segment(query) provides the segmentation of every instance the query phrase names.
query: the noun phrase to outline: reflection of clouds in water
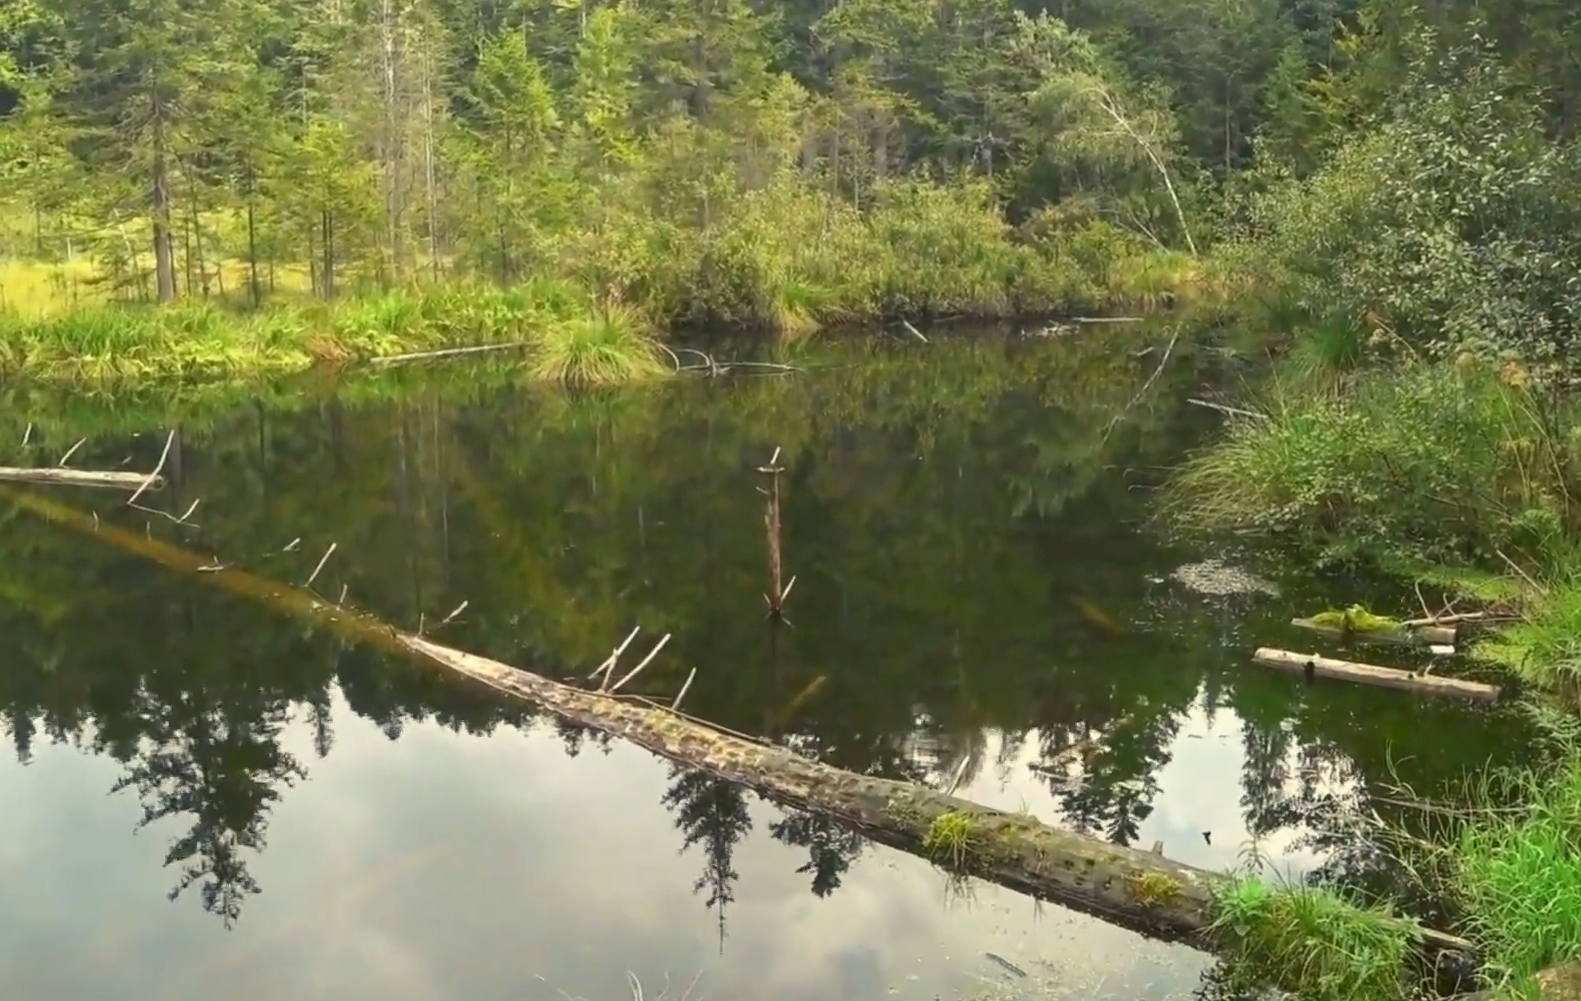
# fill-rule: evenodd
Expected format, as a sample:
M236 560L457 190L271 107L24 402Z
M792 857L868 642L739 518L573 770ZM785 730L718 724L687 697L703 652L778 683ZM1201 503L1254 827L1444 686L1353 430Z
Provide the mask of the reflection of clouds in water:
M1169 760L1151 776L1160 791L1151 801L1152 811L1141 823L1133 847L1144 849L1161 840L1170 859L1202 868L1220 870L1236 865L1242 848L1251 839L1241 785L1247 756L1243 746L1244 726L1230 710L1221 709L1211 717L1199 700L1183 718L1179 731L1165 750ZM961 797L1001 809L1027 811L1049 823L1060 825L1064 809L1046 779L1029 766L1042 760L1039 737L1034 730L1001 768L983 770L955 791ZM1280 868L1302 873L1318 866L1320 854L1295 844L1307 831L1302 827L1281 829L1261 839L1260 851L1280 857ZM1299 790L1300 746L1295 740L1285 755L1288 777L1281 787L1292 796ZM1317 791L1342 793L1358 786L1354 776L1319 776ZM982 757L988 761L999 761L1003 741L1001 734L990 730ZM1211 832L1211 842L1203 840L1203 831Z
M1049 905L1036 917L1031 901L993 886L975 885L970 899L946 903L945 878L919 859L877 848L862 854L837 892L822 901L808 891L805 852L766 836L777 809L751 798L754 829L737 847L733 865L741 874L721 956L717 918L691 890L706 861L697 848L680 855L681 836L660 800L668 784L664 764L629 746L567 758L553 734L502 730L487 738L462 737L431 724L411 724L397 743L337 704L338 744L328 759L312 762L310 726L290 728L286 748L310 763L310 779L287 793L273 814L269 848L251 864L264 889L228 934L190 898L167 904L163 841L179 831L180 817L132 837L136 799L103 795L118 774L116 763L65 748L43 748L30 769L0 762L0 798L23 806L0 817L0 871L9 899L31 902L0 914L0 971L27 1001L95 1001L132 997L261 1001L293 996L379 1001L463 997L628 999L627 969L654 999L668 976L673 999L702 971L691 998L862 999L977 995L1000 972L982 956L989 950L1047 977L1073 986L1129 982L1137 1001L1190 989L1205 959L1185 949L1162 946Z

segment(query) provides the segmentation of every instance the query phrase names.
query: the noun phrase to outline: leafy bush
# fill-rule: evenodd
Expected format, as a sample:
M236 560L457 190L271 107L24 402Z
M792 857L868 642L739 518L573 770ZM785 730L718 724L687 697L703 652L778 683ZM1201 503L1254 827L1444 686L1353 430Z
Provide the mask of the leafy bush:
M1453 75L1439 68L1432 80L1418 72L1406 115L1349 144L1309 181L1279 183L1252 201L1250 234L1226 251L1226 257L1302 306L1308 316L1375 313L1411 342L1444 355L1513 356L1556 362L1581 344L1581 285L1574 264L1581 252L1581 143L1553 144L1544 135L1539 103L1531 94L1509 85L1493 62L1469 58L1470 65L1454 84L1435 82Z

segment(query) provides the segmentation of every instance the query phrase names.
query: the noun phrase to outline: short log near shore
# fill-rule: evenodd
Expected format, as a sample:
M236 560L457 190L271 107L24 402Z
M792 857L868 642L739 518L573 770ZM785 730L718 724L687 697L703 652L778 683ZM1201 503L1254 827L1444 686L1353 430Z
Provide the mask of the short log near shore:
M856 774L802 756L790 750L718 728L646 699L574 687L407 633L348 607L329 602L313 592L236 569L217 567L186 549L97 520L90 515L40 496L0 489L18 507L176 571L210 583L359 642L411 655L505 694L528 701L564 719L620 737L661 756L750 788L779 803L843 821L876 841L949 865L964 872L1151 935L1207 946L1216 895L1233 877L1173 862L1162 856L1051 827L1028 815L995 810L916 784ZM1460 972L1475 968L1476 948L1463 938L1408 923L1425 958Z
M1500 686L1418 672L1339 660L1315 654L1304 654L1269 648L1258 648L1251 659L1256 664L1312 678L1318 677L1437 695L1451 695L1483 701L1497 701L1501 694Z
M1309 618L1296 618L1291 621L1292 626L1309 630L1325 637L1362 642L1387 643L1405 645L1455 645L1458 630L1450 626L1432 625L1408 626L1403 624L1397 627L1369 629L1347 629L1319 623Z
M163 477L134 472L78 470L60 467L0 467L0 481L29 483L47 485L63 485L136 491L142 488L157 488L163 485Z

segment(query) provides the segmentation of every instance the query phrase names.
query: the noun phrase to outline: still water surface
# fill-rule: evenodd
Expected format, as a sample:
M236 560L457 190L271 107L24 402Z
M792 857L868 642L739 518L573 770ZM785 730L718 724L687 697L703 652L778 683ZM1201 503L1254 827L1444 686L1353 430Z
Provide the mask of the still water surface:
M1507 744L1515 723L1474 707L1338 686L1310 687L1245 665L1253 645L1312 646L1286 626L1291 615L1344 601L1401 602L1397 587L1274 576L1284 596L1201 596L1170 578L1177 566L1212 554L1168 545L1148 523L1150 486L1217 418L1185 403L1202 377L1183 366L1127 412L1153 366L1123 334L1098 339L1026 344L992 337L904 346L877 341L797 348L796 375L706 380L570 398L521 386L508 368L452 367L330 387L289 387L240 398L168 401L11 400L0 420L7 463L49 463L83 436L73 466L150 468L179 420L159 515L125 509L120 497L56 490L48 496L262 575L303 583L334 544L314 587L452 644L558 676L591 669L634 626L673 638L638 686L669 694L696 668L690 711L857 771L915 779L1208 868L1235 866L1251 840L1287 871L1346 873L1368 862L1344 818L1397 775L1431 792ZM1005 997L1167 999L1197 990L1208 959L990 886L953 880L924 862L402 662L393 662L18 509L0 496L0 722L15 750L0 760L0 984L8 1001L150 998L609 999L644 997L835 999ZM782 447L789 627L765 624L762 504L753 470ZM1036 767L1095 733L1098 751L1047 774Z

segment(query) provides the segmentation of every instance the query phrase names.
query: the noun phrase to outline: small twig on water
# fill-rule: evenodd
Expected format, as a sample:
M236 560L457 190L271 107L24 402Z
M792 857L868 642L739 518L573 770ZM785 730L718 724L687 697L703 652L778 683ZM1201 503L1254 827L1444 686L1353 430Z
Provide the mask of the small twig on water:
M299 536L282 549L281 553L288 553L294 551L300 544L302 540Z
M186 523L188 519L195 511L201 502L201 498L198 498L190 505L186 512L177 519L177 523Z
M1108 422L1102 436L1105 441L1111 432L1136 405L1145 397L1162 374L1171 358L1179 339L1183 324L1176 326L1156 367L1138 392L1125 407L1122 411Z
M197 528L201 526L186 520L197 506L196 501L182 517L178 518L163 511L138 504L130 504L134 509L147 513L157 515L175 524L190 528Z
M914 337L925 344L929 343L928 339L911 323L907 320L903 319L899 322L903 328Z
M58 463L58 467L65 467L72 455L86 442L86 438L82 438L67 451L61 458Z
M26 427L22 444L23 448L29 445L34 425L30 422Z
M696 676L697 669L693 667L678 693L673 699L670 707L672 711L676 711Z
M338 598L337 605L344 606L349 589L349 584L343 583L342 589Z
M447 625L454 620L469 606L469 600L464 600L454 610L441 621L440 627Z
M627 674L607 689L608 693L614 693L631 680L651 662L670 640L671 634L667 633L641 662Z
M332 554L336 550L338 543L332 543L328 548L304 586L310 588L319 575Z
M133 495L127 504L133 504L158 478L168 458L175 436L176 432L173 428L168 436L159 460L154 470Z
M588 675L588 679L592 679L605 672L611 672L618 659L624 652L640 630L640 625L634 627L623 642L616 647L609 658Z

